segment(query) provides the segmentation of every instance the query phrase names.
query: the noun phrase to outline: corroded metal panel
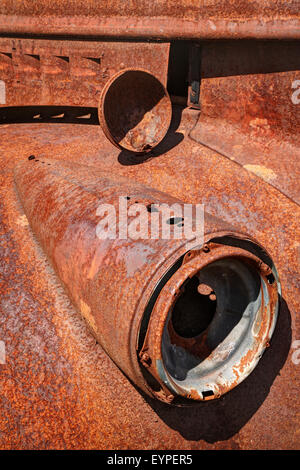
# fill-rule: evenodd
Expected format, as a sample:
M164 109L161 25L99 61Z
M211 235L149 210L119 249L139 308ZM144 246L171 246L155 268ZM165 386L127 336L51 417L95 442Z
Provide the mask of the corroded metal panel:
M275 448L292 449L298 448L298 395L299 373L295 361L293 343L299 336L299 299L297 278L299 254L297 241L299 214L299 207L279 191L236 163L186 137L195 121L194 111L184 111L178 128L178 114L165 143L161 144L158 156L136 157L119 151L105 139L97 125L54 124L5 124L1 126L1 307L2 311L1 338L6 348L6 364L1 366L1 448L79 448L255 449ZM130 178L190 203L203 202L207 210L259 239L273 257L281 277L283 292L277 327L269 347L251 376L223 398L192 409L171 407L141 395L128 381L94 340L66 295L40 247L35 240L15 190L13 179L14 168L19 161L26 161L31 153L41 160L47 157L86 165L92 173L94 167L113 176Z
M141 1L136 0L129 3L116 0L104 2L78 0L64 4L59 0L44 0L39 2L11 0L3 0L0 7L0 32L15 34L19 33L69 35L122 37L181 38L185 39L206 38L212 39L219 38L286 38L299 37L300 33L299 24L299 2L295 0L234 1L220 0L204 0L197 2L193 0L186 0L179 2L175 0L156 0L150 3L146 0Z
M0 79L5 82L6 90L6 101L0 105L13 106L55 105L60 106L97 106L101 91L108 80L117 72L128 67L137 68L143 68L152 73L166 86L167 78L169 43L127 42L93 42L58 40L45 40L0 38Z

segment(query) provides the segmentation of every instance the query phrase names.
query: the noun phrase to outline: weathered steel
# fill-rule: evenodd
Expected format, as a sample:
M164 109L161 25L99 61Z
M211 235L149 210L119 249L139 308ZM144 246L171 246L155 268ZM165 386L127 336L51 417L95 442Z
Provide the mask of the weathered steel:
M299 449L299 217L299 47L299 41L278 41L278 39L300 39L299 0L230 1L194 0L111 2L43 0L38 2L3 0L0 6L0 276L0 449ZM128 190L140 185L149 196L205 205L209 222L223 220L222 228L235 227L266 248L278 270L282 286L279 316L270 344L268 326L262 323L260 345L267 348L251 375L227 393L234 381L221 388L196 389L183 381L177 395L190 394L189 407L170 406L139 391L116 366L90 332L77 309L94 325L87 300L99 298L94 285L89 286L84 276L88 262L90 236L93 241L96 220L90 216L88 203L95 204L94 194L102 177L109 178L113 195L120 180ZM169 71L175 83L182 56L168 71L169 41L176 39L190 40L201 46L200 74L189 78L200 85L199 111L174 107L173 123L165 139L145 157L117 149L104 137L96 117L100 93L110 77L126 67L147 69L166 86ZM181 307L185 298L179 287L193 261L186 260L170 279L179 295L175 304L168 300L167 284L161 289L151 322L139 323L157 284L140 280L132 284L115 271L110 273L109 295L102 291L107 316L106 329L97 337L104 347L121 332L119 347L108 353L141 388L152 389L158 398L184 405L188 400L174 399L157 384L162 378L152 363L153 356L166 362L173 358L159 348L161 334L170 337L172 343L206 359L213 353L205 335L196 345L190 331L198 333L192 316L182 330ZM206 297L207 311L202 320L203 333L220 293L215 292L216 271L203 268L201 275L184 285L188 291ZM119 317L114 318L120 330L108 326L115 311L108 304L133 297L135 287L143 293L138 319L129 338L123 315L130 304L119 305ZM258 286L239 264L241 251L228 261L219 258L217 267L229 274L235 265L236 272L245 274L248 288ZM223 248L207 239L204 253L196 253L195 264ZM64 251L55 250L67 225L72 236ZM181 73L183 96L176 97L178 103L188 103L184 88L193 87ZM162 271L156 274L160 280L170 260L163 249L160 254ZM245 257L257 273L264 267L247 253ZM56 199L49 201L52 186L46 184L47 175L54 182ZM278 285L268 286L272 306ZM171 323L161 317L174 306ZM239 378L244 378L249 370L242 361ZM113 250L105 270L116 261ZM230 347L217 352L225 360ZM125 275L125 253L119 262ZM70 264L61 262L68 254L72 255ZM41 223L50 217L58 224ZM272 316L263 315L272 328ZM76 251L78 239L85 244ZM159 322L160 331L155 328L154 318ZM102 328L101 316L94 316ZM84 293L83 305L77 294ZM169 366L169 373L179 373Z
M134 0L129 4L114 0L100 3L93 0L77 0L64 4L59 0L44 0L39 2L11 0L2 0L0 8L0 32L16 34L57 35L76 35L98 37L116 37L139 38L143 37L158 38L210 39L221 38L271 38L280 39L296 37L300 39L299 0L265 0L257 2L243 0L233 1L222 0L218 1L204 0L196 3L192 0L186 0L179 2L175 0L156 0L150 3L145 0Z
M299 189L300 155L300 101L298 97L300 86L300 42L272 42L230 41L219 43L203 44L201 50L201 114L198 122L191 134L192 138L238 162L249 170L259 175L268 183L273 185L299 203L300 199ZM294 158L285 157L292 154Z
M299 207L282 193L236 163L189 139L188 134L195 121L195 112L183 111L181 122L175 111L173 125L165 142L160 145L159 156L143 158L120 152L104 137L97 125L54 124L1 125L1 232L2 248L1 307L4 321L1 325L1 336L6 344L6 365L1 365L1 448L94 448L243 449L298 449L299 404L297 392L299 385L298 367L293 361L292 341L299 337L298 259ZM68 300L43 253L35 242L26 217L19 204L13 181L13 172L17 163L33 154L40 160L49 157L67 162L88 165L91 174L95 168L114 178L129 178L190 203L203 202L207 210L258 239L268 249L280 273L283 291L278 323L268 349L253 372L243 383L219 399L191 409L174 407L149 400L140 395L96 343ZM293 153L285 158L292 161Z
M242 249L232 248L230 241L222 245L215 251L221 255L213 257L193 251L187 251L186 240L177 239L164 240L160 232L158 239L152 239L148 233L141 233L141 240L133 240L121 235L121 225L117 228L115 238L102 240L97 231L99 220L98 208L101 203L115 206L118 218L121 210L120 203L128 209L128 213L143 204L143 206L180 203L166 194L121 178L110 180L101 172L82 166L46 159L36 159L32 157L17 165L15 177L18 192L31 227L78 309L86 320L93 333L103 348L120 368L140 387L165 401L170 401L176 392L171 385L166 386L154 372L161 385L161 390L153 392L140 371L137 357L141 323L152 293L170 269L185 255L185 264L174 275L179 283L178 290L191 275L187 269L191 264L194 274L201 276L201 268L219 258L230 259L238 256L243 265L256 260L258 272L262 272L258 258L250 253L247 248ZM219 385L223 389L214 396L219 396L235 385L226 382L224 369L230 377L233 369L236 384L243 380L256 364L270 338L275 325L277 304L277 281L268 286L266 275L272 272L271 264L255 297L256 306L253 312L249 328L256 329L255 338L239 356L243 367L229 364L224 360L223 370L224 376ZM222 222L206 214L205 221L205 240L220 239L221 235L232 238L243 247L243 241L239 241L239 236ZM163 341L163 335L155 325L153 338L141 352L150 351ZM159 319L164 326L166 319L155 306L156 315L147 319L151 326ZM159 295L158 303L162 297L167 315L171 309L171 305L165 292L167 285ZM218 315L226 316L226 311L235 308L230 301L225 309L220 298ZM221 293L224 273L220 272L219 279L215 281L215 293ZM236 312L236 324L245 320L239 316L245 310L245 316L250 314L243 304L241 312ZM219 346L211 346L215 353L224 346L221 340ZM155 352L148 358L156 365ZM237 344L232 350L230 356L236 353ZM163 219L161 224L167 224L168 220ZM252 251L257 246L253 242ZM176 300L172 293L172 303ZM202 338L194 341L202 343ZM239 332L237 342L241 341ZM249 355L251 348L253 356Z
M65 106L90 106L97 107L102 89L109 79L119 71L126 68L143 68L153 74L166 86L167 79L169 43L132 42L128 43L118 41L112 42L107 41L49 40L36 39L0 38L0 80L5 81L6 93L5 103L0 100L0 106L34 106L38 105Z
M136 69L125 69L113 76L106 84L102 91L99 104L99 120L105 134L111 142L121 149L129 150L136 153L145 153L150 151L162 141L168 130L171 122L172 114L172 105L167 90L157 78L146 70Z
M157 299L150 313L148 329L140 356L144 361L145 365L163 389L172 391L166 397L167 402L178 396L202 401L218 398L239 384L253 371L269 342L273 333L277 316L279 287L275 280L276 272L270 260L268 265L260 247L246 237L228 236L213 236L213 241L204 244L201 248L186 253L181 266L173 275L157 295ZM214 288L216 307L198 294L193 293L198 282L207 282ZM194 324L194 329L186 326L189 322ZM194 280L194 288L189 287Z

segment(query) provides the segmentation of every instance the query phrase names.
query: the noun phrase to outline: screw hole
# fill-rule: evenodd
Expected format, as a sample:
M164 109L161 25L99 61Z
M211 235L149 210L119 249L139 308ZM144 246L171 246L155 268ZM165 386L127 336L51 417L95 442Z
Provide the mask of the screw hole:
M167 224L172 225L180 223L181 223L185 220L181 217L173 217L169 218L166 222Z

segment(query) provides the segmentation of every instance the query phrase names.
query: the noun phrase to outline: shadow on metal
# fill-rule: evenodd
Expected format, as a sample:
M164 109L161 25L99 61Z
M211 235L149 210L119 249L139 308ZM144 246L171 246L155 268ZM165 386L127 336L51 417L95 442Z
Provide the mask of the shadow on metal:
M57 106L26 106L22 107L10 107L0 108L0 125L6 124L31 123L70 124L99 125L98 113L98 109L93 107ZM180 143L184 139L184 135L176 131L180 125L182 112L184 108L174 104L172 119L170 127L165 137L160 144L147 154L143 155L137 155L132 152L123 149L118 156L118 160L120 164L126 166L135 165L143 163L151 158L156 157L168 151Z
M14 107L0 108L0 124L25 123L63 123L78 124L99 125L97 108L89 107L65 106L25 106L23 107Z
M249 377L237 387L219 399L202 403L191 402L191 405L180 407L166 405L143 394L145 399L151 407L166 424L180 433L185 439L193 441L204 440L209 443L214 443L218 441L224 441L233 437L251 418L264 402L276 377L286 362L290 347L292 335L291 326L291 318L288 306L285 300L281 297L281 304L277 324L269 347L265 352L259 363Z

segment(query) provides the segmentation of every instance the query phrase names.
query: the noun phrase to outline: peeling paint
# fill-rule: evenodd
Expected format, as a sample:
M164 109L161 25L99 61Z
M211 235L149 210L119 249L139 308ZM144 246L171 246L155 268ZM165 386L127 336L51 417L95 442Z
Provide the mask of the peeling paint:
M277 178L276 174L273 170L261 165L257 165L247 164L243 167L247 170L255 174L266 181L272 181Z

